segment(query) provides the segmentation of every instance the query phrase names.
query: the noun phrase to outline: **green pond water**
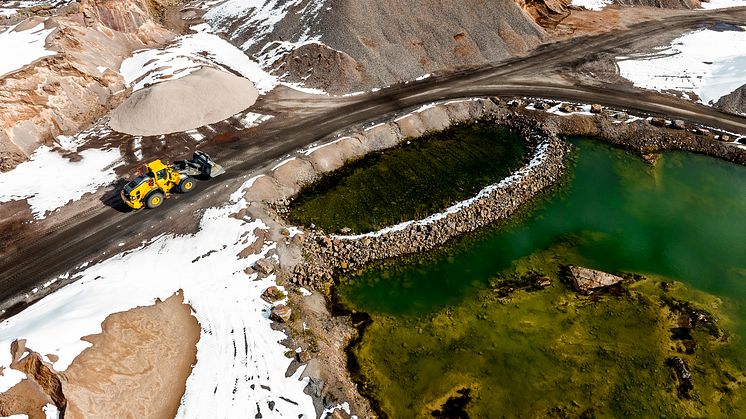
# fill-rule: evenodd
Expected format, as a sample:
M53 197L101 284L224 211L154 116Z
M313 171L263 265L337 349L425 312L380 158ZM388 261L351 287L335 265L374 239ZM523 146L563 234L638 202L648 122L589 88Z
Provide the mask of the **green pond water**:
M525 143L507 128L486 122L477 124L460 124L435 134L426 135L396 148L371 154L323 178L302 193L291 205L289 219L297 224L307 225L314 224L332 233L346 227L357 233L373 231L403 221L422 218L446 208L454 202L462 200L473 195L485 186L495 182L520 167L527 154Z
M565 185L549 192L515 220L458 241L436 252L407 260L385 262L341 280L335 291L338 301L349 310L369 313L373 320L352 352L360 366L357 378L366 393L391 417L427 417L443 411L445 402L463 407L443 416L510 417L736 417L746 415L746 348L741 337L746 336L746 168L707 157L684 153L665 153L654 168L628 152L585 139L572 139L575 149ZM560 281L562 265L574 264L615 273L638 273L647 279L626 285L621 293L590 298L578 296ZM697 348L688 352L671 333L681 315L672 308L671 301L687 301L713 316L726 334L716 336L697 326L690 332ZM552 279L552 286L538 291L517 291L506 297L497 292L505 281L539 274ZM665 362L680 355L690 366L694 391L689 398L679 395L673 371Z

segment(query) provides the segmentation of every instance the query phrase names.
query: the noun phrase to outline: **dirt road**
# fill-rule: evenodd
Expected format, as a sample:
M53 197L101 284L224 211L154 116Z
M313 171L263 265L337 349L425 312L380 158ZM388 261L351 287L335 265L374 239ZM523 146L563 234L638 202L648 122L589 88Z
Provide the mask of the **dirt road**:
M746 23L746 7L716 12L697 12L637 26L627 30L591 37L578 38L542 46L526 57L512 59L492 66L468 69L415 82L393 86L377 92L343 98L326 97L313 99L313 112L301 101L269 96L260 102L255 110L289 115L276 118L262 127L256 136L228 143L209 144L204 148L229 170L222 177L201 184L194 193L177 197L156 211L121 212L106 206L74 217L40 236L22 238L17 250L0 259L0 307L7 310L4 318L21 308L22 294L59 274L70 270L80 263L102 257L102 252L117 251L119 243L131 247L158 232L168 232L174 220L199 209L221 204L249 175L260 173L281 157L307 145L371 121L387 119L391 114L400 113L433 101L478 96L529 96L586 103L597 103L645 115L662 115L746 135L746 118L725 113L671 96L642 91L624 83L605 84L588 76L580 67L602 55L623 55L639 40L723 22L737 24ZM295 109L304 109L302 116L292 116Z

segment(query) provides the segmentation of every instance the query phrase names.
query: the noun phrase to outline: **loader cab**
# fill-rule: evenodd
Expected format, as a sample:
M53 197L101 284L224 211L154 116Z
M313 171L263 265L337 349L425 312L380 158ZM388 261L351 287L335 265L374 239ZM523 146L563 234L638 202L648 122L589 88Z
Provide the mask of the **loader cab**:
M169 176L168 167L164 163L159 160L156 160L145 165L145 174L156 182L159 186L163 187L169 180Z

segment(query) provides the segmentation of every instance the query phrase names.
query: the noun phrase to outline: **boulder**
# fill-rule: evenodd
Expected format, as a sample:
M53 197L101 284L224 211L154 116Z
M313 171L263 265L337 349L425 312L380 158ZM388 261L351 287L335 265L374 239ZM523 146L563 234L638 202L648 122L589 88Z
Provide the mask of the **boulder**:
M568 103L562 103L559 107L559 111L566 113L572 113L573 111L573 106Z
M289 321L292 313L291 309L285 305L280 304L274 307L273 307L271 311L270 318L271 319L277 322L284 323Z
M657 127L665 127L667 124L666 120L663 118L658 117L654 117L650 119L650 124Z
M268 275L274 272L274 265L270 260L266 259L261 259L257 261L255 265L255 269L259 272L264 275Z
M275 286L270 286L262 293L261 298L269 303L273 303L280 300L284 299L287 295L285 293Z
M588 295L596 291L619 283L625 280L624 278L596 270L571 265L569 268L570 279L572 280L574 286L578 292Z
M625 121L629 119L629 115L625 112L619 112L621 113L617 113L614 117L619 120L621 121Z
M602 113L603 108L602 107L600 104L592 104L591 107L590 112L594 114L598 114Z
M684 121L679 119L673 121L671 127L675 129L683 130L686 129L686 126Z

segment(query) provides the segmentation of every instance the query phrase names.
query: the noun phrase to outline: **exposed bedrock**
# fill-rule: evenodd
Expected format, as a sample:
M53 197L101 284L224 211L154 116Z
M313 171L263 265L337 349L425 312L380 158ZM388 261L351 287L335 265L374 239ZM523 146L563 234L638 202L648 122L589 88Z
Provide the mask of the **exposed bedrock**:
M161 22L165 16L166 8L183 3L184 0L81 0L81 9L85 17L89 21L94 21L99 23L106 27L119 32L125 32L129 33L136 32L144 25L152 21Z
M38 146L50 142L56 135L77 133L105 114L126 96L124 82L118 71L121 61L135 50L163 44L175 35L150 19L135 0L123 1L88 1L79 7L81 11L62 17L55 17L42 21L45 27L55 29L46 39L47 49L57 51L56 55L43 58L29 65L0 77L0 170L7 171L26 159Z

